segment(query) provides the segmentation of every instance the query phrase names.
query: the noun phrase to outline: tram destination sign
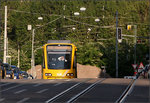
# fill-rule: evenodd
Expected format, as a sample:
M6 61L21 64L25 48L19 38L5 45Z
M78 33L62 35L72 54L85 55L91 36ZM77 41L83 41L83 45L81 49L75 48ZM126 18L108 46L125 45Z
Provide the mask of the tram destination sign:
M68 45L64 46L59 46L55 45L57 46L52 46L48 45L47 48L47 50L64 50L71 51L72 48L70 48L72 47Z

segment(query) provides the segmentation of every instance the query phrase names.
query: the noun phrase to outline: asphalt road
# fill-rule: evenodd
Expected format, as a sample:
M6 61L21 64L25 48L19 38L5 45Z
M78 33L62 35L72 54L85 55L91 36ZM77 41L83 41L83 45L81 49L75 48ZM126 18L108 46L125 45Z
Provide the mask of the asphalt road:
M81 103L79 102L98 103L109 103L109 102L113 103L117 101L124 92L128 86L133 80L131 79L117 79L111 78L107 79L99 78L93 79L87 78L89 79L75 79L45 80L27 80L23 79L17 80L1 80L0 85L0 103L48 103L52 102L57 103L64 103L62 102L69 103L74 102ZM142 103L150 103L150 81L147 79L140 79L135 82L135 84L130 92L127 97L126 97L124 102L129 103L133 103L137 102Z
M150 103L150 80L148 79L143 79L145 80L142 79L140 80L138 80L135 84L134 88L130 94L128 96L125 102L127 102L134 103L132 102L137 103Z

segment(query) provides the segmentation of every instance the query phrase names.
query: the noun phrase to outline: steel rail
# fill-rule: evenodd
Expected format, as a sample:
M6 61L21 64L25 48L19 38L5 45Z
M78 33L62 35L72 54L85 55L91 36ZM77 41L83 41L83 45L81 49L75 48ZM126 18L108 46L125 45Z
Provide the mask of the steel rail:
M78 87L80 85L84 82L90 81L92 79L87 79L89 80L86 80L82 82L80 82L74 85L62 92L58 94L50 99L44 102L47 103L53 102L66 93L74 88Z
M132 80L128 86L119 98L115 103L124 103L124 102L126 98L132 91L137 80L136 78L136 80Z
M107 78L103 78L105 79L99 80L93 84L92 84L88 87L73 97L69 100L68 99L67 103L72 103L76 101L81 95L83 95L92 89L96 86L96 84L100 83L106 79Z

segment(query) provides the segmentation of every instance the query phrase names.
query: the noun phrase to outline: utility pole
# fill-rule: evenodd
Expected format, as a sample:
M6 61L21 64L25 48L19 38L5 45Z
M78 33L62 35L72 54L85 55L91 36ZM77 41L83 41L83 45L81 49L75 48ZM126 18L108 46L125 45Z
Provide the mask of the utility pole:
M35 29L33 29L32 32L32 51L31 64L31 73L34 78L35 78L33 71L34 71L35 67L34 52L34 39L35 33Z
M149 17L149 66L150 64L150 15ZM149 8L150 6L150 0L149 1ZM150 12L150 7L149 9L149 14ZM150 93L150 88L149 91ZM149 100L150 102L150 97Z
M134 64L136 64L136 48L137 36L137 25L134 25L134 29L135 39L134 44L135 42L134 47Z
M7 47L6 52L6 63L10 62L8 60L8 56L7 58L8 54L8 37L6 43L6 49Z
M4 51L3 62L6 63L6 59L7 47L6 48L7 44L7 6L5 6L5 16L4 21L5 19L4 32Z
M20 68L20 47L18 43L18 62L17 67Z
M116 11L116 78L118 78L118 11Z

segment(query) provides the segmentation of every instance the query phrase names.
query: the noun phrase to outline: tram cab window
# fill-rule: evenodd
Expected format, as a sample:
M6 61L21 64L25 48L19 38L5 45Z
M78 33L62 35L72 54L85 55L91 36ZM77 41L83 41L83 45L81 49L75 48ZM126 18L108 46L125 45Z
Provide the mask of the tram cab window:
M48 54L48 68L51 69L70 69L71 63L71 54Z
M51 49L47 51L47 55L48 65L48 69L70 69L71 67L71 56L72 52L70 49L70 51L63 48L64 49Z

